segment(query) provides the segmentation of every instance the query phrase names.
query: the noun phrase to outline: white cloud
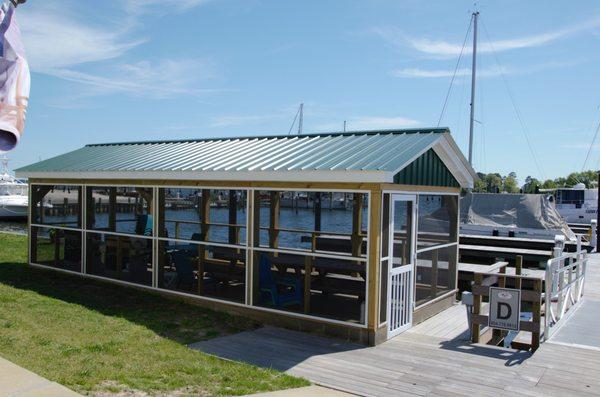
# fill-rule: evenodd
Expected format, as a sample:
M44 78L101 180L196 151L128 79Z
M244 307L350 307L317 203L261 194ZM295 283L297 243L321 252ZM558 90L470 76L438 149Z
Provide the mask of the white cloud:
M160 14L165 14L173 12L182 12L203 4L207 3L212 0L124 0L125 10L131 14L142 14L150 12L156 12Z
M455 71L449 69L445 70L427 70L419 68L405 68L392 71L392 75L396 77L409 78L442 78L451 77ZM459 69L456 73L457 76L462 76L470 74L470 69Z
M118 57L145 41L141 39L128 38L128 27L108 26L97 27L83 24L78 16L51 6L39 6L24 7L19 14L19 21L28 58L32 71L43 73L50 69L62 68L85 63L103 61Z
M357 117L347 120L346 130L350 131L375 130L386 129L419 127L418 126L422 124L417 120L401 117L388 117L366 116L361 117ZM343 128L343 122L336 123L327 123L316 126L316 130L323 131L341 131Z
M140 22L145 17L141 14L160 5L164 10L181 11L204 3L209 0L128 0L116 7L115 11L103 17L95 14L92 18L73 2L50 0L19 9L19 20L31 70L72 82L84 85L85 89L79 92L71 92L65 100L69 102L74 98L88 97L92 95L117 93L154 98L163 98L178 95L196 95L214 91L198 88L198 81L215 76L214 69L211 61L204 59L171 59L133 60L130 54L131 50L147 41L136 30L143 26Z
M485 69L477 69L477 76L482 78L513 74L528 74L538 72L542 70L571 66L578 63L577 61L571 61L567 62L550 62L518 68L510 67L493 67ZM403 68L392 71L392 76L403 78L446 78L451 77L454 73L454 69L442 69L432 70L417 68ZM461 68L456 71L456 76L465 76L471 74L471 68Z
M54 69L46 72L51 75L69 81L84 84L92 88L92 93L101 94L119 92L137 96L149 97L157 99L171 97L181 94L196 95L215 91L211 90L194 88L197 81L203 77L210 77L212 73L212 67L209 63L196 60L158 60L154 62L145 61L129 64L118 65L106 71L104 75L98 75L67 69Z
M496 40L491 43L483 40L478 47L478 52L485 53L494 51L499 52L517 49L542 46L551 42L586 31L592 30L600 27L600 17L595 17L574 25L552 31L539 34L510 39ZM426 38L417 38L409 36L402 31L396 28L374 28L373 32L390 43L400 47L409 47L425 54L444 57L460 55L462 45L459 43L454 43L442 40L433 40ZM469 45L464 51L465 54L470 54L472 50Z

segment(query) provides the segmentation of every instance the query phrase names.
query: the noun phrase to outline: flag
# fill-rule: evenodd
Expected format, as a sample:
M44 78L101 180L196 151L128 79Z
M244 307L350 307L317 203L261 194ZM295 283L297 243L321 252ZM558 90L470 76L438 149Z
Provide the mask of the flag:
M0 9L0 126L0 151L8 151L14 149L18 144L23 133L30 88L30 76L29 67L25 57L24 47L21 38L21 33L16 20L14 4L5 3Z

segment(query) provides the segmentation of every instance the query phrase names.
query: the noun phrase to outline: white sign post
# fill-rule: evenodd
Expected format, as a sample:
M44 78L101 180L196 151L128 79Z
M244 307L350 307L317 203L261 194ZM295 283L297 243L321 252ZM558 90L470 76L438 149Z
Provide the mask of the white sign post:
M517 289L490 287L489 292L490 297L489 302L490 307L489 314L488 327L493 328L511 331L519 331L520 314L521 306L521 291Z

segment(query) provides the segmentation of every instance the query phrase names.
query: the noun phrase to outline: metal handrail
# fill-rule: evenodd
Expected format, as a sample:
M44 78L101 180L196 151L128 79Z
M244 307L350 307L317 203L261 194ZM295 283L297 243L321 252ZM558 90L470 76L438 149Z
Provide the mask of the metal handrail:
M581 237L578 237L578 242L577 251L573 253L563 253L560 247L555 248L554 253L555 257L547 261L545 280L546 290L545 296L544 341L548 340L559 325L563 322L567 313L572 310L580 303L583 296L587 264L589 259L586 251L581 248Z

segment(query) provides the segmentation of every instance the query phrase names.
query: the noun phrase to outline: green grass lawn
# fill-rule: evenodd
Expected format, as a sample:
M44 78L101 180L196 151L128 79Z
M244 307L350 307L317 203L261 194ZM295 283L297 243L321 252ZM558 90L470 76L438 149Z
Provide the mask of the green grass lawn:
M272 370L267 370L244 364L222 360L187 348L186 344L259 326L252 321L208 310L146 292L52 271L40 270L27 266L27 237L0 234L0 356L83 394L107 395L128 391L132 397L138 392L146 392L153 396L180 396L237 395L303 386L309 382Z

